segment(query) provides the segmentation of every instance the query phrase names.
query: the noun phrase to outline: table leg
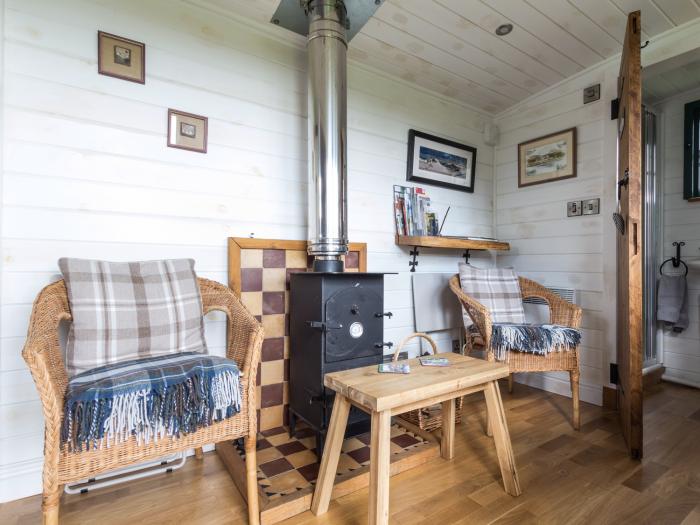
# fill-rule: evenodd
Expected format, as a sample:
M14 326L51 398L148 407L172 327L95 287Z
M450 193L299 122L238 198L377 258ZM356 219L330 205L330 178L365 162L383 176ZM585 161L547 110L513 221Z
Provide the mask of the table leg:
M455 409L455 399L453 399L442 402L442 426L441 449L441 456L445 459L452 459L454 456L455 419L456 412Z
M336 393L328 431L316 485L312 501L311 510L314 515L324 514L328 509L335 479L350 406L349 400L340 394Z
M373 412L371 418L370 468L369 507L369 525L388 525L389 508L390 449L391 421L391 411Z
M485 390L485 395L489 419L493 433L496 448L501 471L506 492L513 496L517 496L521 494L521 490L516 466L506 420L505 413L497 381L493 381L488 383Z

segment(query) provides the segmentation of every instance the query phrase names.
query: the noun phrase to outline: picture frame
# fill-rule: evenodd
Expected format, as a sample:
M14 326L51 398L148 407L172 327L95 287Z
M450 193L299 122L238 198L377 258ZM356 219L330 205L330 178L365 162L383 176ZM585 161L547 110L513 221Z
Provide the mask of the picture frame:
M98 73L103 75L137 83L145 84L145 44L137 41L101 31L98 31Z
M474 193L475 173L477 154L477 149L471 146L412 129L410 128L408 138L407 181L424 183L470 193Z
M576 128L574 127L539 137L519 144L518 149L518 184L519 188L577 177L576 165L577 160L577 137Z
M168 109L168 119L167 146L201 153L207 153L208 129L208 119L207 117L173 109Z

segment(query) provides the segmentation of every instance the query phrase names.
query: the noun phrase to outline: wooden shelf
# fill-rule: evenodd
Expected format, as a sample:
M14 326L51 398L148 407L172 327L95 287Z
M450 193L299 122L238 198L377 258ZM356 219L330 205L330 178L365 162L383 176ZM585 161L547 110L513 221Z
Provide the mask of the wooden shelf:
M450 249L479 250L489 250L508 251L510 247L509 243L498 241L470 239L459 239L437 236L412 236L396 235L396 244L399 245L415 247L424 247Z

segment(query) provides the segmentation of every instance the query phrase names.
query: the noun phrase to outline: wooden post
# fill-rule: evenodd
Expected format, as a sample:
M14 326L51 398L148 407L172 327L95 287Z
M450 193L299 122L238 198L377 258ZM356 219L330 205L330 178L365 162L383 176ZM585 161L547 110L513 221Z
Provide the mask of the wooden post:
M369 509L369 525L387 525L389 521L389 495L390 459L391 412L387 410L382 412L372 412L371 421L370 466Z
M485 390L485 394L489 417L492 429L500 467L505 489L507 493L513 496L517 496L521 494L521 490L516 466L501 397L497 381L490 381Z
M442 402L442 426L441 449L441 456L445 459L452 459L454 456L455 419L456 412L455 404L455 398Z
M328 509L335 479L340 454L350 406L348 399L337 392L335 399L318 477L312 501L311 510L314 515L324 514Z

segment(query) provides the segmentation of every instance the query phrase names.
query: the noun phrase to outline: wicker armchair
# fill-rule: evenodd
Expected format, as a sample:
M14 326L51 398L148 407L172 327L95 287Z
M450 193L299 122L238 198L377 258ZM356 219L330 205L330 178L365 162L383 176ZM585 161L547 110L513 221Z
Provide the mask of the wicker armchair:
M71 453L60 441L60 430L63 416L64 398L68 380L58 336L58 328L61 321L72 321L65 284L63 280L44 287L34 302L26 343L23 350L23 356L29 367L40 396L45 422L45 431L42 510L44 524L57 525L62 485L92 477L97 474L193 448L197 457L202 458L202 445L245 437L248 515L250 523L258 523L259 519L256 467L256 376L263 338L263 328L228 288L216 282L199 278L204 314L214 310L224 311L228 318L228 336L227 357L235 360L241 371L242 402L240 411L237 415L176 439L164 439L146 444L138 444L135 439L106 447Z
M573 351L559 352L552 352L544 356L510 350L507 354L507 362L511 373L526 372L561 371L569 371L573 403L573 426L577 431L580 427L579 394L579 349ZM543 286L529 279L519 277L521 291L523 299L533 297L540 298L548 303L550 311L550 323L575 328L580 328L582 312L581 308L564 300ZM454 275L449 282L449 286L471 318L478 332L487 354L487 360L492 361L496 359L490 348L492 329L492 322L490 312L480 303L463 292L458 275ZM509 389L513 383L509 380Z

